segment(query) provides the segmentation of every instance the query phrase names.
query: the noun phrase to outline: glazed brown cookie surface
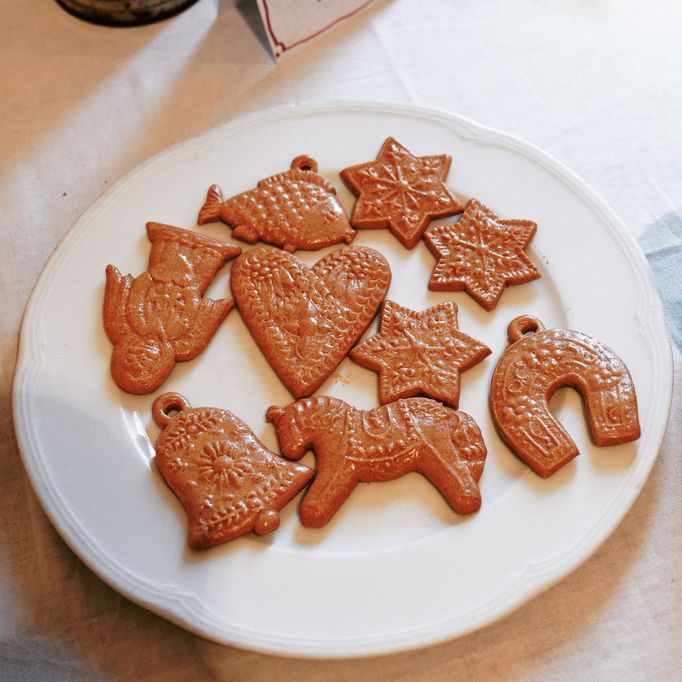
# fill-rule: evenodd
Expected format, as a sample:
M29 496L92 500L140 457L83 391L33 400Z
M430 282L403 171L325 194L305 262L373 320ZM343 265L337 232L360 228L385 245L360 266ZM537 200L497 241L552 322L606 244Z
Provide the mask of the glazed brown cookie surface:
M188 543L191 549L200 550L224 543L251 531L261 535L275 531L279 525L279 511L307 484L315 473L307 467L291 463L266 449L249 428L229 411L215 408L192 408L184 397L176 393L164 393L155 400L152 410L154 420L163 430L156 444L156 466L185 509L188 519Z
M350 357L359 364L379 373L379 397L382 405L401 398L423 395L440 400L454 407L458 408L460 389L460 373L470 368L492 352L488 347L463 333L458 328L458 310L455 302L444 302L420 312L414 311L388 300L384 303L379 333L358 344L350 353Z
M359 482L390 481L412 471L420 472L435 486L455 512L465 514L479 510L481 498L478 486L487 453L479 428L470 415L449 409L437 402L426 398L408 398L368 411L358 410L339 399L323 396L298 401L284 408L270 407L266 419L275 425L282 454L291 459L299 459L309 450L314 450L316 459L316 476L298 509L303 526L322 527L331 519Z
M220 186L214 184L209 188L206 200L198 216L198 224L220 220L233 227L232 236L249 243L261 241L281 247L290 252L300 249L315 250L340 242L350 243L356 234L337 198L335 187L318 172L315 160L305 156L299 156L292 161L291 170L259 181L256 188L224 200Z
M608 446L636 440L640 435L635 387L627 367L614 352L590 336L574 330L554 329L546 330L540 321L530 316L521 316L510 323L508 333L510 344L501 357L493 373L490 392L491 411L499 433L517 455L542 477L548 477L578 454L578 449L564 428L549 411L548 402L555 391L562 386L571 386L582 394L588 423L596 446Z
M390 136L383 144L375 161L352 166L341 171L341 177L357 196L351 219L352 226L359 228L389 228L396 238L408 249L414 248L431 219L455 214L462 211L462 205L444 183L453 159L445 154L430 156L416 157Z
M363 247L346 247L330 254L309 268L296 256L282 251L266 248L254 249L240 257L234 264L231 277L232 291L243 320L268 362L295 398L309 396L330 376L371 322L389 287L391 275L387 260L375 250Z
M203 296L220 268L228 261L241 253L241 248L198 233L150 221L147 225L147 234L152 244L147 272L135 278L129 274L124 277L114 265L107 266L103 313L105 331L114 348L111 360L111 375L120 388L134 394L152 393L165 381L177 362L189 360L200 354L234 305L230 299L211 300Z
M528 282L541 277L540 273L524 251L536 232L537 226L533 221L501 219L479 201L471 199L458 223L430 227L424 235L424 239L437 261L428 288L435 291L465 291L487 310L492 310L497 304L506 286Z

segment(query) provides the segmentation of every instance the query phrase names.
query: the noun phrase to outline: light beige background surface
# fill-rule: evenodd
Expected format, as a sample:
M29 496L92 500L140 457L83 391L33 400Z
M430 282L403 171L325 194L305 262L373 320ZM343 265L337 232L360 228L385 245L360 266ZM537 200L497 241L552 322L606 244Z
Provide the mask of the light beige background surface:
M106 29L77 21L48 0L0 0L0 369L0 679L447 680L678 680L682 678L682 415L680 356L676 349L677 383L666 441L650 479L630 513L603 547L570 577L503 620L469 636L420 651L364 660L327 662L280 659L218 646L189 634L121 598L85 568L53 530L27 482L12 430L10 391L21 316L33 284L51 252L76 218L111 184L153 153L238 115L278 104L337 99L379 99L439 107L525 138L563 161L604 196L651 255L667 302L671 328L678 325L682 234L682 6L673 0L516 0L380 0L309 50L276 67L265 43L255 4L202 0L184 14L161 24L135 29Z

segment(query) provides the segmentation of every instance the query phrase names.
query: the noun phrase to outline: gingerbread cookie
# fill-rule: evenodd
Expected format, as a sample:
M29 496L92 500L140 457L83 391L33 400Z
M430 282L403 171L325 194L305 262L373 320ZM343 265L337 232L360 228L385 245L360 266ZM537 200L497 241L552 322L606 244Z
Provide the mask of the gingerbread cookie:
M188 544L192 550L206 549L233 539L251 531L261 535L275 531L279 525L279 512L310 480L315 473L307 467L291 463L266 449L249 428L229 411L213 408L192 408L184 397L176 393L164 393L154 401L152 411L154 420L163 430L156 444L156 466L185 509L188 517Z
M509 346L502 355L493 373L490 394L491 411L499 433L517 455L542 477L548 477L578 454L577 447L563 427L548 410L548 401L556 390L563 386L571 386L582 394L594 442L599 446L613 445L636 440L640 435L635 388L627 367L614 352L596 340L578 331L559 329L546 330L539 320L531 316L521 316L513 320L508 327Z
M401 398L424 395L437 399L457 408L459 403L460 383L460 373L470 368L492 352L488 347L458 330L458 309L454 302L441 303L421 312L414 311L387 300L384 305L379 333L358 344L350 353L350 357L360 365L379 373L379 397L382 405Z
M318 172L316 160L306 156L299 156L292 161L291 170L259 181L256 188L225 200L219 185L213 185L209 188L206 200L198 216L199 225L220 220L233 227L233 236L249 243L254 243L258 240L279 246L290 252L300 249L316 250L329 245L342 242L349 244L356 235L336 196L336 188Z
M478 486L487 452L478 426L468 414L449 409L437 402L426 398L403 399L369 411L358 410L339 399L324 396L301 400L283 408L273 406L268 409L266 418L275 425L282 454L291 459L300 459L308 449L314 450L316 458L316 476L298 509L303 526L322 527L330 520L359 482L390 481L412 471L420 472L435 486L455 512L466 515L479 509L482 500Z
M147 272L134 279L130 274L123 276L115 266L107 265L103 313L105 331L114 348L111 360L111 374L117 385L125 391L136 394L152 393L164 382L177 362L193 359L203 350L234 305L230 299L213 300L202 297L219 270L227 261L242 253L239 247L177 227L151 222L146 224L148 237L152 244Z
M535 233L537 226L533 221L501 219L479 201L471 199L458 223L430 227L424 235L424 239L437 261L428 288L435 291L456 291L465 290L481 305L487 310L492 310L497 304L505 286L524 283L539 278L541 275L524 251Z
M295 398L309 396L328 378L369 325L388 289L391 277L389 265L383 256L373 249L362 247L346 247L330 254L309 268L295 256L279 250L264 248L251 250L236 261L232 269L231 282L234 297L245 324L271 366Z
M390 136L383 144L376 160L347 168L341 171L341 177L358 197L351 218L351 224L358 228L389 228L394 235L406 248L411 249L416 245L431 219L460 213L463 207L444 183L452 161L451 157L445 154L430 156L416 157Z

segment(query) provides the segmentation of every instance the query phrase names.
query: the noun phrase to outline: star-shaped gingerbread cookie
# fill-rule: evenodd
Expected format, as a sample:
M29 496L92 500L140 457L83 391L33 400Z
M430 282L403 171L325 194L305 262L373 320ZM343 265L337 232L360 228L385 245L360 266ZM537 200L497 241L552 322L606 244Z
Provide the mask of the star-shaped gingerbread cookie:
M455 291L466 290L485 310L492 310L497 304L505 286L524 283L539 278L541 274L524 251L536 232L537 224L529 220L501 219L478 200L471 199L458 223L436 226L426 231L424 239L437 261L428 286L433 291Z
M406 248L411 249L415 246L432 218L447 216L462 212L463 207L444 182L453 159L446 154L416 157L390 136L383 144L375 161L352 166L341 171L342 179L358 197L352 213L351 224L358 228L389 228L394 235Z
M420 312L414 311L387 300L384 305L379 333L358 344L350 353L350 357L360 365L379 373L379 397L382 405L402 398L424 395L437 399L453 407L458 408L460 388L460 373L470 368L491 353L490 348L458 330L458 305L450 301L439 304Z

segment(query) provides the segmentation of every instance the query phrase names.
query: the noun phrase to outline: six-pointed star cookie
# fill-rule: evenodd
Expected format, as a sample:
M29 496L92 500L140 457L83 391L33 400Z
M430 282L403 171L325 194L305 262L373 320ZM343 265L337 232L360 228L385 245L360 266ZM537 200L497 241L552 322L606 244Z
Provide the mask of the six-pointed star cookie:
M429 283L429 289L436 291L456 291L465 290L488 311L496 306L505 286L524 283L539 278L541 275L524 251L538 228L535 222L527 220L511 220L501 219L479 201L471 199L458 223L433 227L426 231L424 238L430 250L438 260Z
M456 214L464 208L444 183L452 161L451 157L445 154L430 156L416 157L390 136L383 144L376 160L347 168L340 173L343 180L358 197L351 218L351 224L358 228L389 228L394 235L406 248L411 249L416 245L431 219Z
M458 407L460 387L460 373L470 368L492 352L488 347L458 330L457 305L453 302L444 302L421 312L414 311L387 300L384 305L379 333L358 344L350 353L351 358L360 365L379 373L379 397L382 405L401 398L424 395L437 399L454 407Z

